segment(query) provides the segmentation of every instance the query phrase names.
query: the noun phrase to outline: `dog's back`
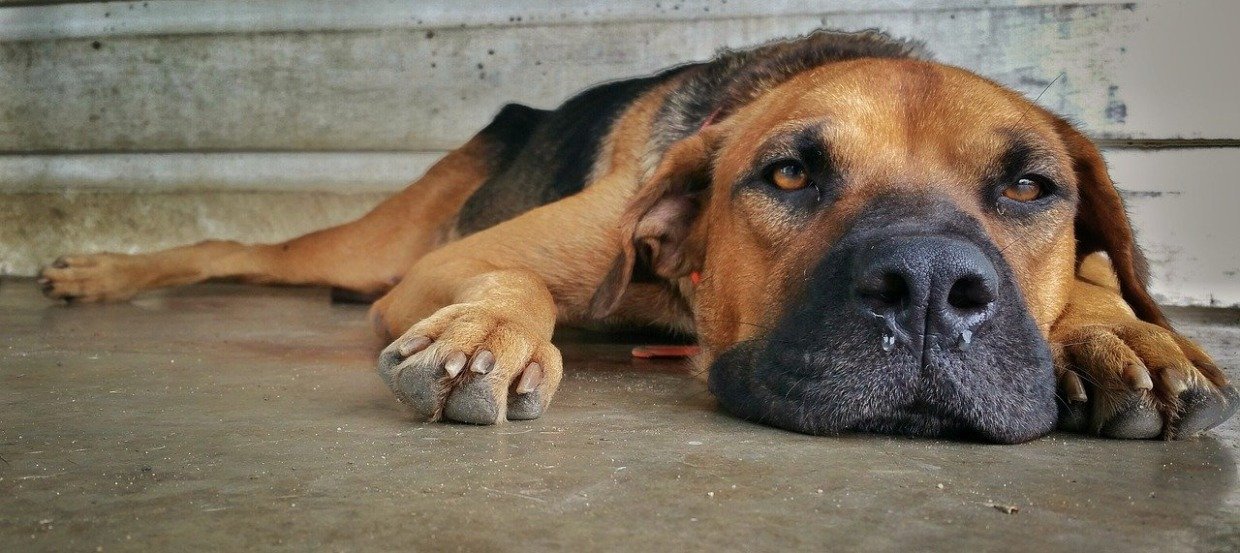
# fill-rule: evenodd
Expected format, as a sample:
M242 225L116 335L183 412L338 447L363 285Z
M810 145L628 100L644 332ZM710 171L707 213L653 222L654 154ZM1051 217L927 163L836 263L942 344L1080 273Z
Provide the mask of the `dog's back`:
M554 110L537 109L519 104L506 104L479 136L494 146L494 164L491 176L482 184L461 209L456 229L460 235L468 235L514 217L531 209L560 199L582 190L590 181L599 162L603 144L623 110L641 96L681 71L673 70L655 76L617 81L593 87L573 97Z

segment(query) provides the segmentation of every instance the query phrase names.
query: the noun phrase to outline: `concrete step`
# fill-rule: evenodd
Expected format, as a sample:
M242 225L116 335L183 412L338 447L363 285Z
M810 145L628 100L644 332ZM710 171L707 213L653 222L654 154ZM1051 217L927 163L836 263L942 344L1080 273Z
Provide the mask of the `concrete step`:
M767 4L665 3L672 8L587 8L582 1L557 12L544 2L525 1L501 8L475 6L454 17L419 4L415 17L393 2L340 3L317 16L301 15L321 10L319 3L163 2L145 4L0 8L0 115L0 152L174 151L434 151L452 148L472 135L507 101L549 108L583 88L604 81L647 74L679 63L710 58L720 47L741 47L826 27L848 30L878 28L926 42L938 59L988 76L1079 122L1095 137L1148 139L1240 139L1240 111L1233 109L1234 73L1218 69L1235 65L1232 22L1240 18L1240 2L1078 4L1007 1L981 7L958 1L911 2L887 1L868 9L855 0L830 9L807 1ZM376 30L385 12L396 20ZM701 17L681 17L691 9Z

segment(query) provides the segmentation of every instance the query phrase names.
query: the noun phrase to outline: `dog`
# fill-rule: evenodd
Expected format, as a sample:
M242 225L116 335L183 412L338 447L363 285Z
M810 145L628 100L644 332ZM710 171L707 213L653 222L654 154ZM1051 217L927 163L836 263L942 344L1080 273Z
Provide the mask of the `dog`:
M1240 400L1224 374L1198 346L1174 331L1146 290L1143 262L1122 204L1097 147L1071 124L1008 89L960 68L935 63L922 44L877 32L821 32L720 54L715 59L590 88L550 111L510 103L474 137L431 167L419 180L354 222L267 246L214 241L143 255L70 255L42 270L39 282L49 297L86 302L124 300L144 290L222 278L262 284L327 285L376 299L370 313L378 331L393 342L379 355L378 372L397 397L430 419L485 424L538 417L547 410L563 375L561 355L551 340L555 324L654 325L696 335L701 351L695 358L721 408L745 419L809 434L872 432L1016 443L1062 429L1119 438L1179 438L1214 427L1233 415Z

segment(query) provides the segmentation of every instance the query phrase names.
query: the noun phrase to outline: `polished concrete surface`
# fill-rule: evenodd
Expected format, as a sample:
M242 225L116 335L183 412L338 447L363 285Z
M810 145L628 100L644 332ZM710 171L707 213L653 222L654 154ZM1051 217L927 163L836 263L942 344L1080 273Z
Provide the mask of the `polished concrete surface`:
M1205 436L1181 442L1125 442L1058 434L1025 445L998 446L873 436L811 437L749 424L717 412L703 385L674 362L633 361L623 338L564 333L557 337L570 370L550 411L539 420L488 427L422 423L394 400L371 368L379 345L370 334L363 305L331 305L324 291L205 285L110 306L61 306L42 299L31 280L11 279L0 284L0 551L129 550L607 550L958 549L963 550L1240 551L1239 420L1232 420ZM1240 314L1234 311L1173 310L1182 330L1202 341L1234 378L1240 376Z

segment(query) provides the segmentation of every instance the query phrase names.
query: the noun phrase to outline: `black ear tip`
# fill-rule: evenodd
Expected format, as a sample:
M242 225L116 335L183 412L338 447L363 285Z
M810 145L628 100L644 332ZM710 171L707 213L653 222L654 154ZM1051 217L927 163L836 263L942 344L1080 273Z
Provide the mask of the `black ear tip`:
M586 314L593 319L601 319L613 313L619 305L630 281L634 263L632 255L623 252L617 256L608 272L597 287L590 301Z
M601 287L594 294L587 309L587 314L590 319L602 319L610 315L615 310L618 305L619 296L610 294Z

